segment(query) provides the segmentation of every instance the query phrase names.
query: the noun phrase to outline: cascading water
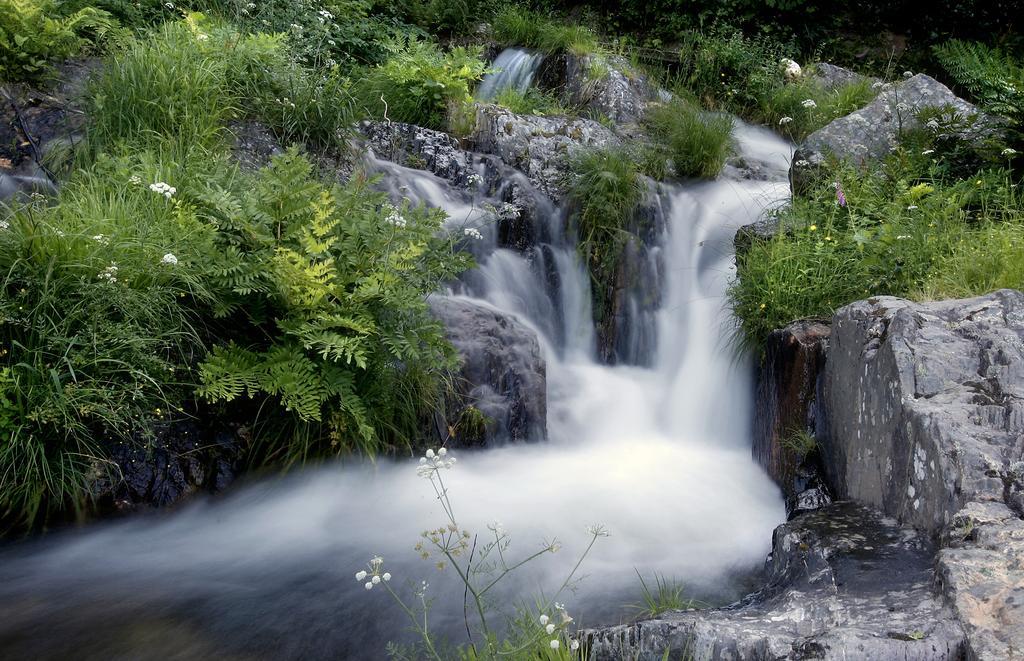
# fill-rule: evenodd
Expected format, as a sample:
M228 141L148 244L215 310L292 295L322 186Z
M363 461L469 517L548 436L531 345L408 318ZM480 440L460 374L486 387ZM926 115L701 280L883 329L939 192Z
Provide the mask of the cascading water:
M475 95L478 100L485 101L491 101L500 93L506 89L514 89L520 92L525 92L531 85L538 69L543 59L543 54L517 48L508 48L501 52L491 65L495 73L488 75L480 84Z
M738 598L769 548L772 529L785 518L781 495L750 457L750 364L732 351L729 338L732 321L723 295L732 271L732 237L737 227L755 219L766 206L786 198L789 146L769 132L740 124L736 130L740 156L761 169L762 181L727 174L717 181L664 186L658 205L666 215L662 249L665 274L653 367L607 366L596 363L587 278L564 235L562 214L531 188L521 173L505 172L486 192L466 193L429 174L376 160L386 187L395 194L447 209L450 228L477 227L484 236L472 246L481 264L448 294L472 298L516 316L540 334L548 372L549 441L461 453L459 466L445 475L460 524L477 532L496 519L514 536L510 553L527 555L545 538L559 537L564 550L527 566L498 597L511 602L555 590L586 541L585 526L600 521L611 531L588 557L579 591L563 599L577 619L588 625L617 621L637 595L635 570L680 578L692 595L716 601ZM412 548L421 532L444 522L432 492L408 461L381 461L374 465L329 466L239 488L225 498L196 503L175 513L95 526L8 549L0 559L0 648L9 658L167 658L176 654L181 658L382 658L385 642L403 636L403 616L381 590L367 592L352 577L372 554L382 554L396 586L425 579L435 599L431 626L462 642L462 594L456 578L417 558ZM531 195L540 242L526 253L498 247L498 232L486 204L499 208L511 184Z

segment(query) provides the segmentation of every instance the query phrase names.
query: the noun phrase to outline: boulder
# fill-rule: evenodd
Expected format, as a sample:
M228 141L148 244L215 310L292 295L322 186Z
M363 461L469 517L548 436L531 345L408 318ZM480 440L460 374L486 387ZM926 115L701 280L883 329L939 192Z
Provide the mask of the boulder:
M540 191L555 201L561 200L565 192L571 158L585 148L601 148L617 145L621 142L609 129L591 119L518 115L496 105L479 104L477 108L477 120L472 142L477 151L494 155L507 165L522 171Z
M934 589L932 561L934 549L930 540L866 507L843 501L799 517L777 528L773 537L773 551L766 564L768 578L766 588L727 608L670 612L650 620L585 632L591 661L684 659L698 661L747 659L776 661L793 660L959 661L964 655L964 634L953 613Z
M886 86L872 102L851 114L837 119L810 135L797 149L793 157L791 176L794 193L800 193L807 189L827 157L831 155L859 164L882 159L895 149L901 132L921 127L916 115L922 109L951 107L959 114L965 117L979 115L976 107L953 94L947 87L927 75L918 74L902 82ZM991 121L983 116L983 123Z
M458 297L432 296L430 302L432 312L445 326L448 339L459 353L461 366L456 387L463 407L472 405L487 418L483 437L461 439L465 442L489 444L511 441L536 441L546 437L546 369L536 332L510 315L478 301Z
M823 369L826 361L830 329L828 325L816 321L802 320L770 333L765 344L765 352L758 373L754 422L753 457L782 489L790 513L813 509L829 502L828 490L819 478L816 448L796 448L790 440L799 432L815 432L817 424L817 407Z
M813 70L810 76L812 80L823 88L830 91L839 89L846 86L867 80L876 81L877 79L873 78L869 78L848 69L828 63L821 62L813 65Z
M819 437L829 477L839 497L865 502L942 541L944 547L937 557L941 582L967 633L969 659L1019 659L1024 652L1024 528L1021 505L1021 461L1024 456L1024 293L1005 289L979 298L917 304L891 297L874 298L841 308L834 316L823 390L825 420L819 422Z
M623 57L616 55L587 55L579 56L567 53L562 55L547 58L542 64L538 76L538 83L540 87L559 93L570 105L603 117L617 124L631 124L639 122L643 117L648 103L659 99L659 90L655 87Z

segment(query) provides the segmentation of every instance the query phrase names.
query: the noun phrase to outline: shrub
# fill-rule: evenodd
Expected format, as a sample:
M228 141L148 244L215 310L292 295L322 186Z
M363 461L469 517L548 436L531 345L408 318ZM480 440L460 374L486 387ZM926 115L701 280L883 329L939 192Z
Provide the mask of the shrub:
M86 7L65 14L63 6L51 0L0 0L0 81L33 78L45 73L49 64L54 60L70 57L92 42L99 42L117 32L118 25L115 19L104 11L91 7Z
M453 239L439 233L445 216L438 211L391 206L360 177L343 188L329 188L310 179L311 166L293 151L276 159L251 185L231 193L214 188L204 195L202 216L218 229L210 287L218 293L215 314L236 319L219 334L222 341L201 366L202 396L214 401L230 401L246 395L278 403L290 416L266 410L267 433L260 434L257 460L294 462L355 449L371 455L385 449L408 448L419 435L418 423L438 399L443 371L451 366L452 353L439 324L428 314L425 296L469 265L468 256L453 251ZM280 427L291 428L291 442L281 444Z
M365 71L352 89L360 105L370 116L411 123L430 128L445 129L448 105L469 103L472 99L470 90L480 80L486 69L479 48L469 49L458 47L445 54L432 42L410 39L392 47L390 58L379 67Z
M682 177L716 177L732 150L732 137L733 119L727 115L704 113L681 99L674 99L668 103L662 104L650 110L645 120L654 141L662 146L671 160L676 175Z
M492 30L494 39L503 46L519 46L541 50L547 53L568 52L577 55L584 55L597 52L600 48L596 34L590 29L580 25L573 25L559 22L549 16L515 5L508 5L498 12L492 20Z

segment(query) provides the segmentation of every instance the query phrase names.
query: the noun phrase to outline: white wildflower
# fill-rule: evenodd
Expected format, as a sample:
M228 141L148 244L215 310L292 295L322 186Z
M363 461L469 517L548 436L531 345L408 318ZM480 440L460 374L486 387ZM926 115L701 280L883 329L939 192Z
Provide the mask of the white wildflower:
M881 81L876 81L871 85L872 89L880 89L886 85Z
M373 583L371 582L366 582L364 586L366 590L371 590L373 587Z
M361 582L366 578L367 574L366 570L361 570L355 574L355 579L360 582Z
M93 240L103 245L109 245L109 238L102 234L99 234L92 237L92 241Z
M895 238L897 238L897 240L904 240L912 238L910 235L899 235Z
M163 195L168 199L171 199L177 191L177 189L163 182L157 182L150 185L149 188L154 192Z
M10 225L8 221L4 220L0 220L0 230L5 230L9 229Z
M549 644L549 645L552 650L556 650L559 649L560 645L560 641L557 639L552 639Z
M1003 150L1002 149L1001 155L1005 157L1011 157L1017 154L1016 150L1012 148L1007 148Z
M543 626L547 625L549 621L549 617L545 614L542 614L539 619L541 625Z
M555 628L556 628L554 623L550 623L546 625L545 630L548 635L550 635L554 633Z
M198 33L195 38L199 41L206 41L209 39L209 35L208 35L204 33Z
M252 2L248 2L250 3L247 3L246 7L250 9L254 9L256 8L256 4Z
M110 262L112 263L96 276L101 280L105 280L111 283L116 283L117 279L118 267L115 262Z
M464 229L464 235L473 239L477 240L481 240L483 237L481 233L478 229L469 227Z
M912 77L914 75L912 71L907 70L902 73L903 77L908 79Z
M392 577L390 573L389 572L385 572L382 576L383 580L386 582L390 581Z
M166 253L161 259L161 263L171 265L176 265L178 262L178 258L174 254L170 253Z
M403 228L407 226L407 221L397 208L389 204L385 204L383 209L389 213L384 221L399 228Z
M779 125L785 125L791 123L793 120L793 118L788 116L784 116L778 121Z
M573 639L570 643L570 650L575 651L579 649L580 645L579 641L575 639Z
M917 209L920 208L916 205L911 205L907 207L908 212L909 211L912 211Z
M381 581L381 577L376 575L372 577L371 582L375 585L379 584Z
M522 209L518 206L514 204L505 202L502 205L498 212L502 217L510 219L518 218L520 216Z
M483 177L475 173L468 176L466 181L468 185L473 186L480 186L483 182Z
M927 149L923 151L922 150L922 155L929 155L935 152L935 150L933 149Z
M797 167L806 167L810 165L810 164L807 160L801 159L796 161L794 165Z
M450 469L456 462L456 458L448 455L447 450L443 455L436 453L432 449L428 449L423 457L421 457L417 470L417 475L426 479L432 479L435 472L445 469Z
M172 3L168 2L164 5L167 9L172 10L174 9L174 5Z
M938 120L933 118L926 123L926 127L930 130L934 131L938 131L940 127Z
M128 180L130 184L135 185L141 185L142 181L140 177L137 175L132 175Z
M812 99L807 99L803 101L802 100L801 105L805 108L812 109L817 107L817 103Z
M895 107L897 112L904 113L909 111L910 107L906 103L902 102L898 102Z
M609 536L607 529L601 524L593 524L587 528L587 532L591 535L597 537L605 537Z

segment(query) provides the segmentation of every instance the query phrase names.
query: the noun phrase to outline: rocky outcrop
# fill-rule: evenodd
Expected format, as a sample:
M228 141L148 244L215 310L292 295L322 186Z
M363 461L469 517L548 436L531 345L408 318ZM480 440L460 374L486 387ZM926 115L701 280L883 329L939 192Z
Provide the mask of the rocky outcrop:
M888 86L868 105L846 116L837 119L812 134L799 146L794 155L791 176L794 192L799 193L807 189L828 156L832 155L859 164L883 158L895 149L901 132L921 127L916 115L922 109L951 107L955 112L965 117L975 116L979 112L976 107L953 94L948 88L927 75L918 74L905 81Z
M829 326L820 322L803 320L795 322L770 334L766 340L764 356L758 373L752 453L755 459L781 488L787 502L787 511L792 514L829 503L828 489L818 476L817 447L802 447L814 432L818 421L817 405L830 332Z
M538 76L538 83L541 87L558 93L571 105L582 110L605 118L617 124L635 124L643 118L648 103L659 98L659 91L622 56L590 55L579 56L567 53L562 55L547 58L542 64Z
M590 119L561 117L549 117L518 115L495 105L478 105L477 120L472 142L477 151L494 155L507 165L523 171L540 191L555 201L562 199L566 189L568 168L572 157L585 148L600 148L619 144L619 139L606 127Z
M44 89L22 84L9 85L0 96L0 202L18 194L55 192L60 173L54 173L55 158L61 151L68 152L84 137L85 116L80 107L81 96L89 76L100 65L98 60L72 61L60 66L55 77L58 82L52 88Z
M667 649L669 659L703 661L740 659L773 661L792 660L959 661L964 656L964 634L952 611L934 591L932 564L934 549L929 539L901 526L871 509L850 503L835 503L776 528L772 552L767 564L768 582L764 589L732 607L700 611L671 612L651 620L586 632L591 661L609 661L621 659L662 660Z
M836 90L846 86L862 82L866 80L874 81L878 79L869 78L848 69L828 63L814 63L812 72L810 75L812 80L826 90Z
M459 353L462 365L456 387L464 405L472 405L487 418L484 435L460 439L464 442L486 444L497 442L539 440L546 436L546 368L535 332L511 316L477 301L456 297L432 296L429 303L434 314L445 326L447 337Z
M943 587L967 631L970 658L1003 659L1024 657L1024 526L1021 519L1021 462L1024 457L1024 293L1006 290L979 298L918 304L886 296L852 304L836 312L823 384L827 414L821 443L831 481L840 496L875 505L889 514L942 540L946 547L938 555L938 565Z

